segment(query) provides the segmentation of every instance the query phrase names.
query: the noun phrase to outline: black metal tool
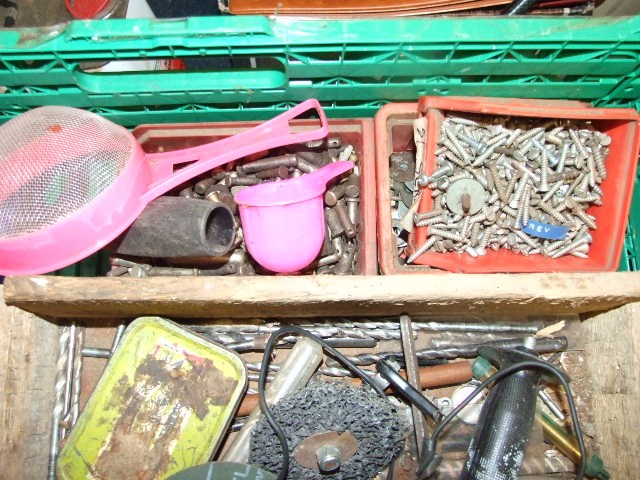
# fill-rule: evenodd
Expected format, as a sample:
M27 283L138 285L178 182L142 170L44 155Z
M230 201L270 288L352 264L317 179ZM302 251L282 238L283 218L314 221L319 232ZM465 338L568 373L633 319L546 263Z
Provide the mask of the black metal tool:
M438 422L442 420L443 416L442 412L429 400L423 396L421 392L409 384L397 371L391 363L385 360L380 360L376 365L377 370L384 379L388 381L391 387L403 398L412 405L414 405L425 415Z
M529 442L535 417L538 385L542 376L539 370L521 370L510 375L495 385L491 390L482 408L477 428L468 449L468 454L460 480L478 480L492 478L507 480L516 480ZM533 349L535 342L534 337L529 337L523 346L510 349L495 347L480 347L478 353L503 369L524 360L539 360Z

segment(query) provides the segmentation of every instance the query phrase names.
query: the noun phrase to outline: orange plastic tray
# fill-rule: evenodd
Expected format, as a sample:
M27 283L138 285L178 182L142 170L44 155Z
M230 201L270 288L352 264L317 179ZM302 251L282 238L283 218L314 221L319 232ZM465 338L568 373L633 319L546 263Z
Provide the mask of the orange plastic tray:
M581 102L519 99L499 99L479 97L422 97L418 104L390 104L381 109L375 120L377 140L378 208L378 227L380 232L379 251L381 271L386 274L434 271L442 271L473 273L615 271L619 264L631 202L640 141L639 115L634 109L613 109L595 108ZM524 256L505 250L488 250L486 256L475 258L465 254L428 252L417 258L415 266L402 266L395 255L395 239L391 231L389 189L389 148L397 148L412 135L412 125L392 126L401 118L414 120L419 114L427 117L427 131L423 171L428 174L434 171L435 163L436 140L444 116L448 113L469 113L554 119L552 118L591 120L595 128L611 136L610 154L607 160L608 177L600 184L604 193L602 206L592 206L586 212L596 217L597 229L590 232L593 238L588 260L568 255L554 260L540 255ZM427 227L415 228L409 239L409 254L427 239ZM431 209L431 195L422 195L419 210L423 212ZM394 135L404 138L395 139Z
M329 124L330 136L341 138L343 144L351 144L359 159L361 190L360 200L359 259L356 265L357 273L361 275L377 275L376 211L375 196L376 196L373 120L364 119L330 119ZM150 124L137 126L132 132L146 152L175 150L218 140L243 131L258 125L261 122L215 122L211 123ZM318 126L315 120L295 120L291 122L294 130Z

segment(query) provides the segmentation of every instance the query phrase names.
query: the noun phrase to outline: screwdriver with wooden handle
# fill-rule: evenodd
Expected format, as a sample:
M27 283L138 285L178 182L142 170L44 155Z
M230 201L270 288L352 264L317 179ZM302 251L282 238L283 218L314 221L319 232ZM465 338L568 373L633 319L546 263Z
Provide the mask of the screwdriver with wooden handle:
M422 367L419 370L419 377L421 388L435 388L461 384L470 381L473 377L470 361L459 361L434 366ZM249 415L258 404L258 394L248 394L244 398L235 416L241 417ZM352 384L358 386L362 384L362 380L358 378L351 379ZM406 379L406 372L402 369L399 374ZM391 394L391 389L387 391Z

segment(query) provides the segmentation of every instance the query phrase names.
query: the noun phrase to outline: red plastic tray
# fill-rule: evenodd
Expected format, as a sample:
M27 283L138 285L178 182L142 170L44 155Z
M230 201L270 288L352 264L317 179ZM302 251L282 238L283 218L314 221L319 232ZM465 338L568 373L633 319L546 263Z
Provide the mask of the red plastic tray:
M329 124L330 135L340 137L343 143L352 145L359 158L361 190L360 201L360 225L358 234L360 252L356 269L360 275L377 275L376 235L375 178L373 122L371 119L330 119ZM261 122L217 122L213 123L151 124L137 126L132 132L145 151L151 152L175 150L218 140L254 127ZM315 120L295 120L291 122L293 130L318 126Z
M422 97L418 104L391 104L382 109L376 117L379 223L380 234L379 252L381 268L384 274L417 272L424 273L429 268L453 272L484 273L615 271L619 264L631 201L640 145L639 115L635 110L595 108L581 102L514 99L500 99L477 97ZM399 265L393 245L385 235L391 235L390 217L386 226L383 217L389 217L389 170L388 159L393 147L407 140L406 135L412 135L411 125L395 132L387 124L406 118L415 119L418 113L427 117L427 135L423 171L428 174L434 171L436 141L444 115L449 112L486 114L490 115L591 120L595 128L610 135L612 139L607 165L608 175L601 185L604 193L602 206L592 206L586 212L595 216L598 229L590 232L593 238L588 259L566 256L554 259L539 255L523 256L506 250L488 251L486 256L475 258L465 254L428 252L419 257L413 267ZM427 227L415 228L410 238L408 253L423 243L427 236ZM422 195L419 211L431 210L431 195ZM378 135L390 132L392 138L386 139ZM384 206L383 190L387 192ZM409 112L410 105L416 110ZM394 135L405 138L394 139Z

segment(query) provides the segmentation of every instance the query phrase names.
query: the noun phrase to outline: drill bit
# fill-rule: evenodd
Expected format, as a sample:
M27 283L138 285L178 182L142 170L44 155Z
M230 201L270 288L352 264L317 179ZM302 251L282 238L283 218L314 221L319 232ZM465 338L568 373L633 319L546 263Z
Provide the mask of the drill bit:
M495 346L507 348L513 348L517 346L521 346L523 342L523 338L516 338L512 339L500 340L482 343L459 345L442 348L434 348L421 350L416 352L417 358L420 363L438 359L471 358L477 356L478 348L482 346ZM402 358L402 352L382 352L378 353L367 353L354 356L347 358L357 366L366 366L375 364L384 359L398 359ZM554 338L541 338L536 344L534 350L538 353L549 353L567 349L568 343L566 337L556 337ZM334 360L329 359L326 364L333 367L336 364Z

